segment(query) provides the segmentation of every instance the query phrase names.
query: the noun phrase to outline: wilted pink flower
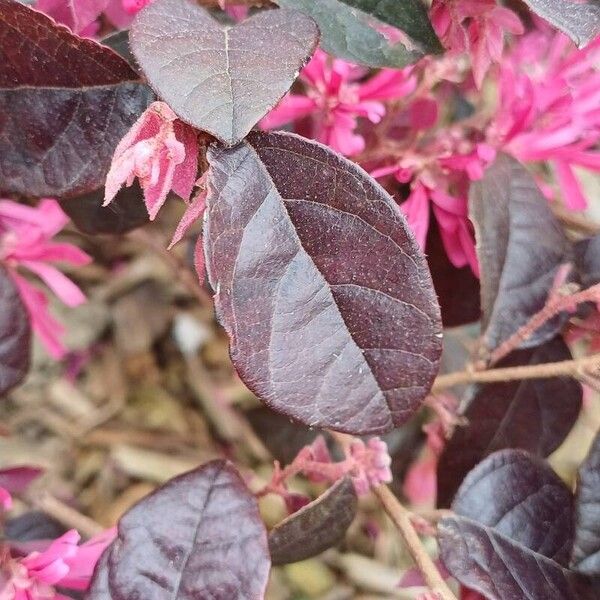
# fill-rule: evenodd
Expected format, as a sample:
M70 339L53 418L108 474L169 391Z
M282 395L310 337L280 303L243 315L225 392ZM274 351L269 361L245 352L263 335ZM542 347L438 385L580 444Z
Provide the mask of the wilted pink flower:
M477 87L480 88L491 63L501 61L504 43L504 31L520 36L524 32L524 28L516 14L507 8L497 5L496 0L433 0L430 13L431 21L436 32L448 50L459 52L468 52L471 56L473 75Z
M89 585L96 564L100 556L116 535L116 529L112 528L78 547L80 535L73 529L54 541L42 552L33 552L22 559L7 557L0 566L0 600L69 600L64 596L57 593L54 586L77 590L85 590Z
M538 161L549 161L553 168L566 206L576 211L586 208L587 202L573 169L578 166L598 172L600 168L600 153L597 149L600 133L600 71L597 66L600 55L600 36L583 50L579 50L566 36L542 26L523 37L502 62L499 80L500 90L499 107L487 130L487 142L508 152L523 162Z
M187 202L190 198L196 177L198 166L198 144L196 130L179 120L167 104L154 101L140 117L116 148L106 180L104 206L108 205L123 185L131 186L136 176L144 192L144 199L151 221L155 218L171 190Z
M313 58L300 74L300 79L305 85L307 95L288 94L261 122L261 126L266 129L274 128L310 116L311 120L307 135L328 145L335 150L349 156L355 155L365 148L365 139L355 131L358 117L366 118L373 123L380 122L386 111L383 101L405 96L413 92L416 86L416 80L411 74L410 68L400 70L384 69L377 74L363 82L357 81L366 75L366 70L339 59L333 59L318 49Z
M51 199L42 199L35 209L10 200L0 200L0 262L5 265L17 288L30 316L32 326L51 355L56 358L62 358L66 351L60 340L64 328L48 313L48 301L44 293L33 285L20 274L21 270L27 270L41 278L52 291L69 307L75 307L86 301L82 290L50 263L61 262L76 266L87 265L92 258L73 244L52 242L51 238L64 228L69 219L56 201Z

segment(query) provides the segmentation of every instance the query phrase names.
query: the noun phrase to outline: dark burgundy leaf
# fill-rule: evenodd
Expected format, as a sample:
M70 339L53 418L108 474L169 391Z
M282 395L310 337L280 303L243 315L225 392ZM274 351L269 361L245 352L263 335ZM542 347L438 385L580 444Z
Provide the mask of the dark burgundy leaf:
M600 433L598 433L586 459L579 470L576 499L576 533L572 565L579 571L592 575L600 575Z
M88 234L122 234L141 226L148 222L148 214L143 199L142 191L136 179L132 186L123 188L118 192L114 200L106 207L102 206L104 199L104 188L74 198L64 199L60 201L61 206L79 229Z
M442 242L437 221L431 218L426 245L426 255L428 264L431 271L434 287L441 306L442 323L445 328L458 326L479 320L481 309L479 280L473 273L470 267L457 268L450 261Z
M321 432L290 420L290 419L264 406L259 406L245 414L254 431L265 445L274 458L284 465L291 463L298 453L303 447L312 443Z
M495 532L506 536L518 543L563 565L568 567L574 536L574 501L572 492L545 462L522 450L503 450L488 457L470 472L462 484L452 505L452 509L458 514L476 521L483 525L494 528Z
M575 245L575 259L579 276L581 283L585 288L600 283L600 234L590 238L582 240Z
M383 432L407 421L427 394L438 369L441 346L441 330L438 307L426 262L394 201L363 170L321 145L287 133L251 133L245 142L232 149L210 148L205 249L209 278L214 291L217 312L230 337L232 359L243 381L269 406L305 424L361 434Z
M48 17L13 0L0 0L0 192L23 194L29 196L73 196L94 190L102 185L115 147L150 101L152 94L126 62L113 51L89 39L81 39Z
M126 60L129 65L135 70L137 71L137 64L131 50L129 43L129 30L120 30L107 36L101 40L102 44L109 47Z
M351 478L346 478L338 481L317 499L288 517L272 529L269 535L269 546L273 565L278 565L295 562L312 557L337 544L343 539L347 529L355 517L357 506L357 498Z
M169 104L182 120L213 135L226 144L232 145L242 140L249 131L277 102L289 89L303 66L313 53L319 38L318 28L313 20L299 12L285 9L259 12L238 25L220 23L212 17L208 11L187 0L157 0L139 13L131 28L130 41L132 50L152 86L160 97Z
M463 517L444 518L438 525L438 538L442 560L450 573L464 585L482 594L489 600L598 600L598 592L591 581L584 576L568 570L556 562L514 541L492 528Z
M158 600L197 600L203 598L257 600L263 597L270 567L266 529L260 517L256 501L233 466L225 461L216 460L172 480L145 498L126 513L119 522L117 538L109 548L96 574L89 596L93 600L130 600L134 598Z
M509 337L543 307L560 265L571 262L571 250L563 230L529 172L516 160L506 155L500 155L488 169L483 179L471 185L470 202L470 216L476 228L477 252L481 268L482 321L483 344L491 351ZM534 347L554 336L563 321L558 317L541 328L524 343L522 347Z
M552 0L523 0L531 9L550 23L571 37L576 44L581 48L591 42L600 32L600 2L595 0Z
M438 505L444 507L449 505L464 476L482 459L493 452L506 448L521 448L542 457L548 456L560 445L570 431L578 417L582 401L582 386L571 377L550 378L488 384L478 387L464 414L469 424L458 428L446 446L438 464ZM561 338L556 338L536 349L516 351L498 364L502 367L540 364L571 359L570 351Z
M12 549L15 541L24 543L39 540L47 540L54 539L65 533L68 530L59 522L42 512L32 511L24 514L16 518L8 520L5 525L5 531L6 537L10 540Z
M3 394L16 385L23 379L29 369L31 334L29 318L25 308L21 301L16 288L6 270L0 266L0 394Z

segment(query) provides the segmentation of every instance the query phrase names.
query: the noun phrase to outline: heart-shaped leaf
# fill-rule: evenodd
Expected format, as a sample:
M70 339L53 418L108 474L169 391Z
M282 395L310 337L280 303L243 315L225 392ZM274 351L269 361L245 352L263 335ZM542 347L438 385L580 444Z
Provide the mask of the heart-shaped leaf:
M30 355L31 329L28 315L15 286L6 270L0 266L0 396L16 385L23 379L29 369Z
M537 553L552 559L563 566L568 566L575 532L573 494L546 463L522 450L503 450L488 457L470 472L460 487L451 508L457 513L488 527Z
M177 477L139 502L121 518L118 528L118 536L105 553L98 567L88 596L90 600L120 600L138 598L157 600L192 600L200 598L258 600L263 598L270 567L266 530L259 513L256 501L233 466L222 460L215 460L196 470Z
M179 118L193 126L210 133L227 145L237 144L251 129L288 91L302 67L312 55L318 41L318 29L314 21L301 13L293 10L263 11L238 24L221 23L213 18L208 11L187 0L157 0L139 13L131 28L130 35L131 48L154 90L177 114Z
M423 56L421 52L408 50L402 43L392 43L374 27L368 15L347 5L341 0L276 0L278 5L301 11L316 21L321 33L321 46L328 53L354 63L374 67L389 67L400 68L417 61Z
M542 457L550 455L564 440L577 420L581 408L583 391L581 385L571 377L552 378L505 382L479 386L464 413L468 422L466 426L457 428L445 447L438 464L437 473L438 483L437 496L438 506L448 507L456 491L465 475L486 456L498 450L509 448L521 448ZM542 364L573 359L569 350L562 338L556 338L535 349L515 351L497 365L507 367Z
M493 350L521 327L536 313L543 308L560 266L571 261L571 249L561 225L554 216L546 199L525 167L508 155L499 155L495 162L489 167L483 179L472 184L470 195L470 217L476 227L477 253L481 269L482 325L483 343L487 349ZM562 320L559 316L547 323L523 343L521 347L534 347L553 337L561 326Z
M23 194L29 196L74 196L92 191L102 186L116 145L151 101L152 93L123 59L111 50L89 39L80 38L48 17L14 0L0 0L0 192Z
M408 420L428 393L438 369L442 338L439 311L426 263L399 210L388 194L360 168L322 145L288 133L251 133L245 142L232 149L212 148L207 152L210 166L204 242L208 275L214 290L216 310L231 339L231 356L241 378L267 405L305 424L361 434L386 431Z
M449 572L465 586L481 594L488 600L598 600L598 595L593 582L582 575L569 570L551 559L532 551L492 528L463 517L444 518L438 525L438 539L442 559Z
M121 188L112 202L107 206L103 206L104 200L104 188L73 198L63 199L59 202L62 208L72 220L78 229L85 233L93 235L98 234L122 234L141 226L148 222L148 213L144 203L142 191L136 179L132 186Z
M600 32L600 2L595 0L551 0L523 0L531 9L550 23L571 37L578 47L582 48L592 41Z
M576 498L576 535L574 547L572 565L579 571L595 576L600 575L600 433L598 433L586 459L579 470Z
M414 41L419 43L426 52L440 53L443 48L430 22L427 11L423 0L404 0L400 2L396 0L340 0L346 4L360 10L382 22L397 28L404 32Z
M336 483L317 499L285 519L271 530L269 537L269 546L273 564L278 565L300 561L314 556L339 543L343 538L356 513L357 505L357 498L351 478L346 477Z

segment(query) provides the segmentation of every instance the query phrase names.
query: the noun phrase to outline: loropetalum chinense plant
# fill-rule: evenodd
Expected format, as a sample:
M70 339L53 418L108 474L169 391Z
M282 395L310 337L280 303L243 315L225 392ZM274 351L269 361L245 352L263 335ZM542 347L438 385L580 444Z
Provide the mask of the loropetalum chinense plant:
M268 407L294 420L277 426L319 428L267 479L218 459L170 481L128 510L116 527L84 543L74 529L25 553L19 540L0 538L0 600L68 599L69 589L84 590L89 599L264 598L270 567L309 558L341 542L357 511L357 496L373 493L392 519L419 569L398 579L400 585L422 585L421 599L590 600L599 598L600 558L600 444L596 436L574 486L565 484L544 461L568 436L582 409L582 383L599 388L600 237L600 230L585 213L595 200L586 183L600 168L600 9L596 1L402 0L197 0L40 0L32 7L13 0L0 1L0 223L0 393L7 394L27 373L32 329L56 359L66 356L59 325L47 311L48 297L31 279L36 276L70 308L85 302L84 292L54 265L85 266L92 258L71 243L52 240L68 223L63 208L85 232L122 233L143 224L135 205L145 205L150 221L176 196L186 205L170 246L195 238L196 288L211 286L217 317L229 337L232 363L243 382ZM479 319L482 332L458 369L440 372L444 328ZM0 472L0 524L39 471L18 466ZM400 470L392 433L409 429L420 418L425 436L415 436L414 460ZM257 502L270 494L282 497L289 515L267 531ZM314 500L291 485L299 476L329 488ZM418 536L437 536L438 556L430 555ZM410 501L404 506L388 484ZM566 343L579 345L577 360ZM458 364L452 348L445 362Z

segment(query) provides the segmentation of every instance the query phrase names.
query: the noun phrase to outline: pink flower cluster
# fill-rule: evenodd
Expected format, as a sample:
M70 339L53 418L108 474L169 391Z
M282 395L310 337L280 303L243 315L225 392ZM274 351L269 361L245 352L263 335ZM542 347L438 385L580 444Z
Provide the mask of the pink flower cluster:
M299 124L298 132L315 139L348 156L359 154L365 147L365 138L356 131L358 118L365 118L372 123L379 123L387 111L383 101L401 98L415 90L416 82L410 68L399 70L385 69L362 82L368 71L339 59L332 59L318 49L313 58L300 74L300 79L305 85L305 94L289 94L262 120L261 125L264 129L275 128L292 121L298 121L310 116L310 120Z
M86 590L91 580L95 566L102 553L115 537L117 530L113 527L79 546L80 536L77 531L71 530L52 542L43 551L35 551L22 558L14 558L9 554L0 557L0 600L70 600L65 596L55 591L55 586L73 590Z
M372 488L384 483L389 483L392 479L391 462L386 443L378 437L371 438L366 443L359 439L353 439L344 447L345 459L339 462L333 462L326 443L322 436L318 436L313 443L302 448L290 465L281 470L279 463L275 462L275 470L271 481L264 489L262 493L275 493L281 495L286 501L289 507L297 504L297 499L289 494L285 480L300 473L313 482L334 482L348 475L353 481L357 494L364 495Z
M56 201L51 199L42 199L36 208L29 207L10 200L0 200L0 263L6 267L18 290L30 317L33 328L52 357L59 359L65 356L66 350L60 339L63 333L63 328L48 312L48 300L44 292L30 283L21 273L25 270L37 276L69 307L76 307L86 301L84 293L52 263L59 262L76 266L86 265L91 261L91 257L72 244L51 241L53 237L62 230L69 220Z
M578 167L600 172L600 153L597 148L600 134L600 37L581 51L562 33L556 33L541 23L538 28L523 36L503 60L499 78L500 95L498 109L487 127L486 134L488 143L509 153L524 162L546 161L554 167L555 177L565 205L573 211L587 208L587 201L573 168Z

